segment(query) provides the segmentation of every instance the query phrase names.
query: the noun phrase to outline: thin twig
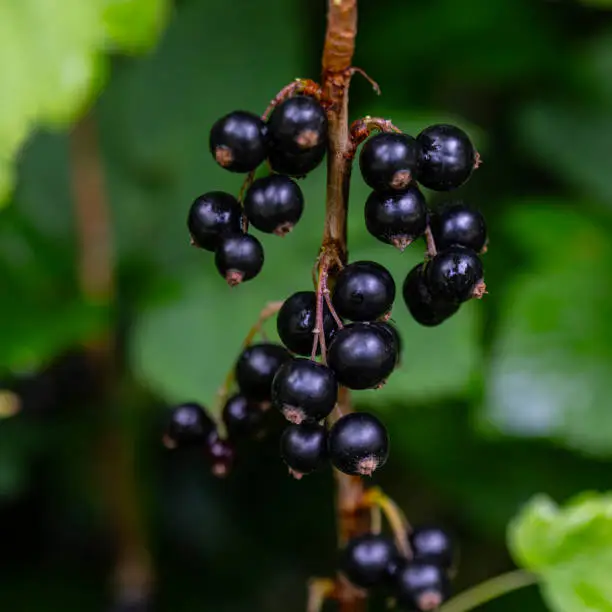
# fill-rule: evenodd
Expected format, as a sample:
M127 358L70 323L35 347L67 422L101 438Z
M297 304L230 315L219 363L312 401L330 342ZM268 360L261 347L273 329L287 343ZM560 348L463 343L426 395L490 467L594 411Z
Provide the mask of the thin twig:
M492 600L521 588L535 584L537 581L537 575L521 570L515 570L490 579L475 586L452 598L440 608L439 612L468 612Z
M110 308L114 304L116 292L110 218L96 124L91 114L76 125L70 137L71 179L77 231L79 240L78 269L81 290L86 301ZM135 597L147 601L151 590L153 574L137 497L131 442L125 439L108 414L107 419L101 428L95 463L101 471L100 477L108 506L108 515L117 539L118 551L114 574L115 599L119 602ZM97 374L101 405L113 404L118 374L115 361L114 320L109 316L107 331L100 337L93 339L87 344L89 356Z

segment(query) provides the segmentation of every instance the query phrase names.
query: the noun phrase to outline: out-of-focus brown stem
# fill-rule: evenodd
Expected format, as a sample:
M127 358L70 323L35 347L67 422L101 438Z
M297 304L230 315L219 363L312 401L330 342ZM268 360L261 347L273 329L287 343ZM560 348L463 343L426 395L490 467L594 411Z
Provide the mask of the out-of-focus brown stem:
M111 404L117 387L114 332L112 312L116 295L110 213L108 205L96 123L90 114L75 126L70 138L71 179L77 235L79 244L78 259L78 272L81 291L86 301L109 309L106 331L99 337L91 340L86 347L97 378L98 402L102 405ZM108 514L117 544L117 559L114 577L115 601L124 602L148 599L152 581L151 562L146 546L136 494L136 484L131 446L109 417L101 428L99 441L94 458L95 466L108 508Z
M347 241L347 219L352 158L352 141L349 126L348 104L350 79L353 73L351 69L357 30L357 0L328 0L328 18L322 63L322 78L323 94L328 104L327 109L329 132L325 226L320 257L318 292L322 292L346 262L348 254ZM343 546L347 540L363 532L368 526L368 513L364 511L361 502L363 495L363 486L360 478L346 475L336 471L337 493L336 503L339 546ZM367 604L363 593L351 588L344 580L338 580L337 598L341 612L364 612ZM339 400L340 414L350 412L350 398L348 390L341 389Z

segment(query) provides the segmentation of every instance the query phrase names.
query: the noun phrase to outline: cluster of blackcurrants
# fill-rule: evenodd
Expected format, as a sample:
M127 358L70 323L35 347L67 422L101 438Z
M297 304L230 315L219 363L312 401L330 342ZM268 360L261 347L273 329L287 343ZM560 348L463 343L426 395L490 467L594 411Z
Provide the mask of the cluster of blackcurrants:
M374 190L365 203L365 220L368 231L380 241L391 244L402 250L415 240L430 232L428 248L430 259L414 267L408 274L403 285L403 297L410 313L417 322L426 326L437 326L458 311L461 304L473 297L481 297L485 290L483 266L478 256L486 247L487 239L486 225L482 214L460 201L450 201L443 204L434 212L429 212L425 198L417 183L436 191L450 191L465 183L479 162L479 156L466 133L457 127L445 124L436 124L425 129L415 138L403 133L384 132L367 139L360 156L360 169L365 182Z
M226 192L214 191L203 194L194 201L189 212L188 226L194 246L215 252L215 262L220 273L232 286L255 277L261 271L264 261L264 251L259 239L246 232L248 224L265 233L285 236L301 218L304 206L304 197L301 189L292 177L303 177L320 164L325 155L328 136L327 115L317 100L309 96L297 95L284 101L276 107L267 122L255 114L243 111L235 111L218 120L210 131L210 150L218 164L232 172L254 172L266 159L273 173L255 180L248 189L241 205L234 196Z
M392 539L383 534L367 533L350 540L341 555L340 570L353 585L362 589L379 589L394 598L403 609L424 612L437 609L450 595L450 581L449 577L453 563L453 545L448 533L436 526L415 527L408 536L411 559L401 555Z

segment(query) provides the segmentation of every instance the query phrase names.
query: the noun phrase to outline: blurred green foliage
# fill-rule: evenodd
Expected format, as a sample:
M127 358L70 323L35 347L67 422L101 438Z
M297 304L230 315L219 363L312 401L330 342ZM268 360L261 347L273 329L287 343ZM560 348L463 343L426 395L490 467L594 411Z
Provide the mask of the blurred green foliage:
M306 577L333 572L335 557L332 478L326 473L293 483L279 462L275 436L241 454L234 474L224 483L209 477L201 457L164 452L158 441L167 403L192 398L210 405L244 335L265 303L310 286L310 271L317 252L324 207L324 169L319 169L303 182L307 205L303 220L285 240L265 235L266 263L261 277L230 292L218 276L210 256L189 246L185 220L192 198L212 188L238 192L241 180L218 169L208 153L208 129L216 118L237 107L260 112L279 88L296 77L318 75L326 3L301 0L177 1L171 14L160 1L72 3L57 14L49 2L0 0L0 89L14 93L0 96L0 175L32 126L73 119L95 92L95 66L110 61L105 88L91 112L99 127L118 267L118 302L114 305L91 304L79 294L67 131L37 132L21 152L12 204L0 212L0 370L9 382L17 375L34 379L20 415L0 422L0 585L0 605L17 610L111 610L108 583L114 556L112 520L96 475L103 432L119 431L132 455L142 520L157 572L156 611L302 610ZM404 364L382 391L356 394L356 404L379 412L391 430L392 458L376 479L401 504L413 522L441 521L455 531L462 548L457 590L512 566L504 543L507 523L534 494L543 493L560 502L584 490L609 490L612 464L612 423L607 404L612 391L612 296L608 281L612 259L612 178L607 151L612 131L612 18L604 3L537 0L362 1L356 62L380 82L384 95L377 99L366 82L354 79L352 115L385 115L411 134L436 121L453 121L470 131L483 154L484 164L458 195L484 210L492 240L484 261L489 294L438 329L417 327L398 300L393 316L404 337ZM101 406L91 388L75 390L81 374L46 375L65 351L104 332L111 320L120 341L120 379L109 406ZM533 503L516 519L512 539L517 560L544 575L546 601L558 610L608 610L595 599L584 599L553 551L540 564L515 543L550 537L538 521L549 507ZM361 214L367 190L356 171L352 183L349 237L351 258L372 258L389 267L399 285L422 253L419 243L401 255L366 234ZM549 528L556 546L599 538L599 501L584 506L592 518L581 534L565 533L571 509ZM546 609L536 589L528 589L482 607L493 611ZM61 89L59 65L74 52L89 86ZM140 51L152 43L166 15L169 24L156 49L144 57L101 59L101 51ZM592 549L599 567L592 577L601 588L610 560ZM428 192L432 207L443 198Z

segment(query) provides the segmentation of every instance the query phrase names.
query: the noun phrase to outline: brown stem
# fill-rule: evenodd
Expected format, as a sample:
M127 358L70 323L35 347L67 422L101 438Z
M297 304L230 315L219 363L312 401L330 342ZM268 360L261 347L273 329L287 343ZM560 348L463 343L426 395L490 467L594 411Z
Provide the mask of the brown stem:
M329 131L325 227L323 235L317 292L320 296L327 289L328 277L333 281L334 277L347 261L347 218L352 160L352 142L349 127L348 105L350 80L353 73L351 67L357 30L357 0L328 0L328 21L322 61L322 80L324 97L329 103L327 108ZM361 479L335 471L337 486L336 502L339 546L344 546L347 540L368 529L368 513L362 509L363 486ZM338 579L338 598L340 612L364 612L367 604L364 594L357 590L346 587L346 582ZM345 414L350 412L350 398L348 390L341 388L338 413Z
M114 262L111 235L111 224L99 147L97 125L90 115L77 124L70 137L71 179L77 232L79 241L78 272L82 295L88 302L108 307L110 313L115 300ZM146 546L136 494L136 485L130 441L125 439L107 413L107 420L101 429L94 459L108 507L108 514L116 539L118 549L114 576L115 598L120 602L137 599L148 600L152 579L151 561ZM112 318L109 313L106 333L90 341L87 346L90 359L97 375L100 404L112 405L117 378Z

